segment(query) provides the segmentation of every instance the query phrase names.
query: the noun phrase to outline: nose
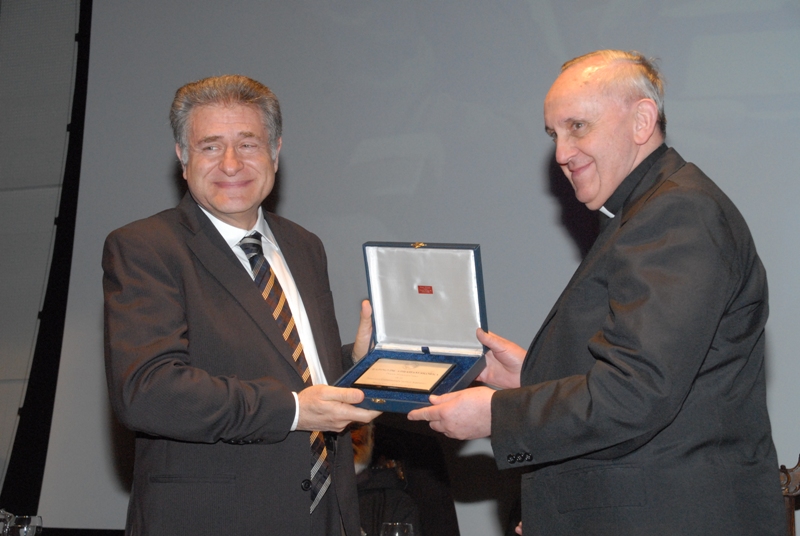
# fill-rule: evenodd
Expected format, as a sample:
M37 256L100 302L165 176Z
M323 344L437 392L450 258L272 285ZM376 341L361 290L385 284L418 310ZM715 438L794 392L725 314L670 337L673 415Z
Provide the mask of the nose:
M220 168L227 176L232 176L239 172L243 168L244 164L238 156L234 147L227 147L223 155L223 157L220 163Z
M577 152L576 148L568 140L557 140L556 145L555 158L558 164L562 166L566 166L572 157L573 158Z

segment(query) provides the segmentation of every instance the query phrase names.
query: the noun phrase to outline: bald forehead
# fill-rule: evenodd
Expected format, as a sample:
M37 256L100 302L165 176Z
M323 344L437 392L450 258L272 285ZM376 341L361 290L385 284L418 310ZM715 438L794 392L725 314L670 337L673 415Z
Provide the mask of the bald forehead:
M571 95L578 93L591 93L596 89L597 77L600 67L595 65L589 65L583 63L569 67L556 78L546 97L545 102Z
M620 65L614 63L610 63L602 57L591 57L572 65L563 71L557 80L561 79L574 81L584 85L595 83L607 82L614 79Z
M594 125L606 112L623 113L628 103L623 91L613 89L619 86L614 83L615 79L614 71L615 67L602 59L588 58L580 63L573 64L562 72L553 84L544 101L545 132L555 139L556 132L562 128L571 133L573 125ZM559 135L566 135L562 131Z
M623 63L609 62L601 57L590 57L565 69L556 79L547 95L546 100L551 99L556 95L573 94L579 93L592 94L596 97L605 96L623 101L627 100L626 93L618 82L620 77L619 71L623 68Z

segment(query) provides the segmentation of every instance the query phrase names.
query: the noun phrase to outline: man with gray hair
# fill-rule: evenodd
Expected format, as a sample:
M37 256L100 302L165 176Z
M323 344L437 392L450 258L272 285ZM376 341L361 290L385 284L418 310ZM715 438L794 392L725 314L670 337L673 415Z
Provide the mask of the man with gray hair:
M663 83L653 63L637 53L604 49L567 62L543 102L545 130L555 143L555 159L571 184L578 200L601 215L600 234L540 328L527 351L500 336L478 330L478 339L488 348L487 367L478 379L496 388L477 387L432 398L432 406L409 413L411 420L429 420L431 428L462 440L490 436L498 467L530 469L522 478L522 523L516 532L527 535L785 535L777 462L766 404L764 360L764 329L768 314L767 278L744 218L729 199L703 172L665 144L666 121L663 105Z
M267 87L251 79L238 75L209 78L179 88L169 114L188 192L178 206L112 232L106 240L103 256L105 311L105 358L111 405L121 422L136 433L136 456L126 535L257 535L360 536L351 436L343 431L350 422L369 422L379 413L353 407L364 398L361 390L329 387L355 359L367 353L369 312L364 309L355 347L343 353L328 279L325 250L317 237L293 222L262 210L261 204L273 188L281 147L281 115L277 98Z

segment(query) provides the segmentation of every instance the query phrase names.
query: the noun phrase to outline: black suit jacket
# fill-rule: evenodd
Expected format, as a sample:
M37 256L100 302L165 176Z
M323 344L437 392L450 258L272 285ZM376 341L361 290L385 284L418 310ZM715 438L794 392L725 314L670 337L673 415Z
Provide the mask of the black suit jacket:
M137 432L133 485L127 523L127 534L199 535L204 534L311 534L310 497L302 485L310 473L309 432L289 432L296 411L292 391L302 391L304 384L295 367L290 352L254 282L209 220L188 193L177 207L118 229L107 237L103 256L105 307L105 347L107 376L112 406L121 423ZM330 382L341 376L344 365L323 246L317 237L288 220L267 213L268 223L283 253L307 312L324 372ZM348 536L358 536L357 499L350 434L340 434L334 446L334 489Z
M492 405L492 443L499 467L531 466L521 485L524 535L755 535L784 533L777 463L766 406L764 366L764 328L768 313L766 275L742 216L727 197L701 171L670 149L660 156L627 197L615 217L609 221L544 322L528 352L521 375L522 388L496 392Z

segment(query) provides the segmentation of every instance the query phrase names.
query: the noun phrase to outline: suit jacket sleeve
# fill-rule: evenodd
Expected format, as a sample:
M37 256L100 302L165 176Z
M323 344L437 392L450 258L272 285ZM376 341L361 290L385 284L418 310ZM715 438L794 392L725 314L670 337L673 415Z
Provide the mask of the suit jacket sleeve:
M536 367L542 361L583 363L584 372L522 382L534 384L494 394L492 405L492 440L499 467L510 466L505 453L532 453L525 462L539 464L581 456L609 458L632 452L668 426L677 416L695 384L696 378L714 367L731 371L731 376L719 376L719 383L733 382L736 367L724 363L738 358L743 363L761 337L767 313L765 276L743 221L730 221L731 210L723 209L717 197L699 192L693 187L668 181L635 208L633 213L604 245L594 266L562 298L556 312L539 336L550 337L526 366ZM589 317L596 322L583 337L575 337ZM608 294L600 299L590 289L601 289Z

